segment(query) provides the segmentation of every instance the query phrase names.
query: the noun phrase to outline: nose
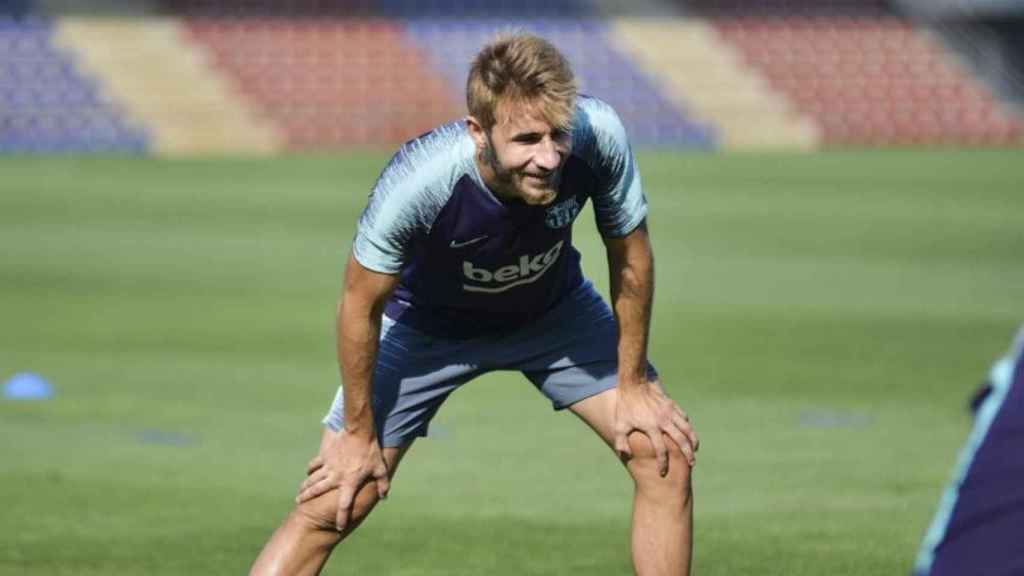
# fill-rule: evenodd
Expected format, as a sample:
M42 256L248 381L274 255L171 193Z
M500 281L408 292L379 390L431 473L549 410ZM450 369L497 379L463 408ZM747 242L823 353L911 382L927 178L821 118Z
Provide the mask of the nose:
M538 145L537 152L534 157L534 161L538 168L547 171L552 171L557 169L561 162L562 152L558 144L552 138L544 138Z

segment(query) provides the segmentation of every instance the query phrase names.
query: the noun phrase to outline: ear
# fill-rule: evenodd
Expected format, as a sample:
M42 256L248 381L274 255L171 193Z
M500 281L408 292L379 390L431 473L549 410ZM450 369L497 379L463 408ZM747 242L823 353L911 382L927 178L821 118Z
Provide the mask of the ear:
M478 151L483 151L488 146L488 139L487 134L481 123L474 116L470 115L465 119L469 132L475 143Z

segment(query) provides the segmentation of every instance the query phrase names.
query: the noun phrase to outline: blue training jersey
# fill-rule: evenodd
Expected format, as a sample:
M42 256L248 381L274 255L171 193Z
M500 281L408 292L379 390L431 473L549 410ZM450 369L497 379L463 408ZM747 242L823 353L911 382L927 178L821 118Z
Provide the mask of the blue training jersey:
M484 185L475 162L475 146L464 120L448 123L403 145L384 169L359 220L353 246L354 257L362 266L377 272L400 275L399 284L386 306L385 314L397 321L438 337L469 338L516 328L542 315L583 282L579 253L572 245L572 224L588 199L592 200L599 230L606 237L622 237L635 229L646 217L647 208L633 156L621 121L611 107L596 98L579 96L572 126L572 150L563 167L559 191L554 201L545 206L533 206L520 202L502 202Z

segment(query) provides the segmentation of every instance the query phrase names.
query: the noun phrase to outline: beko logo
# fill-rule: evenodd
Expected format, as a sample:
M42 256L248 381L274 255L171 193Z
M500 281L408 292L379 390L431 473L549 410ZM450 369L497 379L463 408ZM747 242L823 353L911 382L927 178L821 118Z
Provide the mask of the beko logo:
M464 283L463 287L466 291L473 292L495 293L502 292L517 286L534 282L540 278L554 263L558 259L564 241L559 241L547 251L534 255L521 255L517 264L507 265L492 271L484 268L478 268L468 261L463 261L463 271L465 279L473 284Z

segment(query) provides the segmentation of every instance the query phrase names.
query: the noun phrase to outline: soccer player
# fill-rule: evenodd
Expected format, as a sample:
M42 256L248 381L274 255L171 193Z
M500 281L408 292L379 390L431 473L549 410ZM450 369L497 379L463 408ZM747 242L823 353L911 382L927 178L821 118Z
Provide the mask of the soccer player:
M994 365L982 393L976 397L974 427L961 454L955 475L941 499L939 508L921 546L914 569L915 576L956 576L960 575L1017 576L1024 574L1024 326L1022 326L1009 353Z
M559 409L569 408L618 454L633 479L632 558L637 575L688 575L691 555L692 495L690 479L699 440L686 414L667 395L646 355L655 276L646 219L647 205L624 128L613 109L596 98L577 95L573 73L565 58L548 41L529 34L502 37L483 47L472 64L467 83L468 118L439 127L403 145L381 174L358 224L336 321L342 384L327 415L318 455L310 462L293 511L269 540L252 569L253 574L316 574L336 545L357 527L389 489L390 480L416 437L426 435L427 425L449 393L471 379L492 370L518 370ZM580 255L571 244L571 225L589 199L607 250L612 305L610 309L581 272Z

